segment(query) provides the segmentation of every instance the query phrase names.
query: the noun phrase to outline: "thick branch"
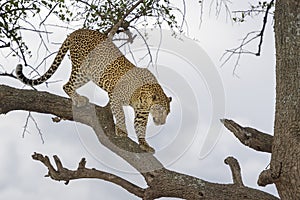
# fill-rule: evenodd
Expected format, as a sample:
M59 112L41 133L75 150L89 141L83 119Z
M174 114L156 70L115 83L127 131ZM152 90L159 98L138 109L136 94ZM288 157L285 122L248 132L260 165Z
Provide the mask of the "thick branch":
M221 121L227 129L231 131L241 142L242 143L247 146L258 151L266 152L271 153L272 151L273 136L270 135L259 131L253 128L249 127L243 127L238 124L232 120L226 119L222 119Z
M233 179L233 183L239 186L244 186L241 175L241 171L240 166L237 160L233 157L228 157L223 161L226 162L224 163L229 165L231 170Z
M41 155L43 154L34 153L32 156L33 159L41 162L47 167L49 171L47 176L51 177L53 180L62 181L66 181L65 185L66 184L68 184L70 180L80 179L85 178L89 178L100 179L117 184L125 189L129 192L136 195L137 196L142 198L144 196L144 192L145 190L135 185L120 177L113 174L102 171L97 170L93 168L94 169L89 169L85 167L86 163L85 159L83 157L79 164L77 170L71 170L64 168L60 160L57 156L53 156L54 159L56 164L57 169L54 168L51 163L48 157L46 156Z
M149 187L145 191L143 198L144 200L165 197L174 197L193 200L204 198L208 200L223 199L230 199L234 200L245 199L257 200L255 199L270 200L277 199L276 197L261 191L246 187L241 187L234 184L222 184L212 183L190 176L165 169L161 163L151 154L147 153L140 149L138 144L128 138L120 137L116 136L114 130L114 124L110 108L107 106L103 108L90 104L81 109L77 108L72 108L72 100L57 96L46 92L42 92L31 90L24 90L12 88L8 86L0 85L0 114L4 114L10 111L17 110L21 110L32 111L42 113L53 114L62 119L66 119L80 122L92 127L101 144L103 145L122 158L136 169L143 176ZM56 164L58 168L63 169L61 162L56 158ZM55 169L48 164L49 167L54 173Z

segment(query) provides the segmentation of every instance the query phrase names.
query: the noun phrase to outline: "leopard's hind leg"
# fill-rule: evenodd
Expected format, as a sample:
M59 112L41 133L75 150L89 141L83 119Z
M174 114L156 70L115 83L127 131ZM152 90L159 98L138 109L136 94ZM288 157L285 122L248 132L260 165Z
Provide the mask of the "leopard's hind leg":
M63 86L64 91L69 95L73 102L73 105L79 107L85 106L89 101L87 97L79 95L76 91L76 89L77 89L89 82L91 80L84 74L77 74L72 71L72 73L70 77L68 82Z

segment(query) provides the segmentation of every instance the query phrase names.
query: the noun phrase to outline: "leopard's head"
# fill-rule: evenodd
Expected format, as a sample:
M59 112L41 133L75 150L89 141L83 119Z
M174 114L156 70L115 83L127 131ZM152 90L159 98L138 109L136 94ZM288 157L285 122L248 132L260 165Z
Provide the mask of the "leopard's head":
M173 99L171 97L167 97L163 90L159 84L145 84L144 86L135 91L135 92L132 96L130 101L130 105L134 108L134 110L144 113L150 113L153 119L154 124L157 125L162 125L166 123L166 119L168 115L170 112L170 103Z
M164 94L159 96L155 94L151 97L152 99L152 104L150 108L150 112L152 117L153 117L153 121L155 125L161 125L165 124L167 116L170 112L170 102L172 101L172 97L168 97Z

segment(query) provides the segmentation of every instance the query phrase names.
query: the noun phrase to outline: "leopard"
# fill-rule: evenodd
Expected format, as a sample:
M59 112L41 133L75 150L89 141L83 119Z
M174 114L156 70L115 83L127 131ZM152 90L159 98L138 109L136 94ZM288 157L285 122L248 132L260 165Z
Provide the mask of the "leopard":
M166 123L166 119L170 111L170 103L173 98L167 96L156 78L149 69L135 66L132 62L127 59L110 37L98 31L89 29L79 29L69 34L60 47L49 69L41 76L35 79L29 79L24 75L22 64L18 64L16 68L16 77L25 84L31 86L35 86L45 82L55 73L68 51L70 52L70 57L72 68L70 77L67 83L63 85L63 89L67 95L71 98L74 106L79 107L86 106L89 102L88 98L77 93L76 90L91 81L108 93L110 107L115 120L115 135L122 137L128 137L125 120L124 106L131 106L134 111L134 127L140 148L146 152L155 153L155 149L149 145L146 139L146 130L149 114L151 114L154 124L159 126Z

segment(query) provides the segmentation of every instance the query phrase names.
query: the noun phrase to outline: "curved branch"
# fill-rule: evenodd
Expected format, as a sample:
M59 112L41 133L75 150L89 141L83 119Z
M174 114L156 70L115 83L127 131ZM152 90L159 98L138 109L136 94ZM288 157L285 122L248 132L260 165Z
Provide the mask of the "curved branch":
M223 199L230 199L234 200L245 199L254 200L258 199L267 200L279 199L262 191L246 187L240 187L235 184L225 184L211 183L201 179L166 169L151 153L147 153L140 149L138 144L133 141L129 138L119 137L115 135L113 118L109 106L101 107L90 104L82 108L76 108L72 107L72 100L45 92L41 92L33 90L22 90L3 85L0 85L0 114L4 114L10 111L17 110L24 110L57 115L59 119L66 119L82 123L92 127L100 143L122 158L137 170L143 176L149 187L145 190L143 200L165 197L174 197L193 200L204 198L208 200ZM58 168L64 169L59 159L55 159ZM52 171L56 170L48 162L48 165ZM84 167L84 162L79 166Z
M239 164L237 160L233 157L228 157L224 160L225 164L229 165L231 170L233 179L233 183L239 186L244 186L241 175L241 169Z
M243 127L238 124L232 120L226 119L222 119L221 121L227 129L231 131L243 144L255 150L265 152L271 153L272 151L273 136L270 135L259 131L253 128L249 127Z
M70 180L72 180L86 178L100 179L117 184L118 185L125 189L129 192L137 196L142 198L144 195L145 189L139 187L120 177L110 173L93 169L95 168L91 169L85 167L86 163L85 158L82 158L77 169L78 170L70 170L66 168L64 168L60 160L57 155L53 156L53 157L55 161L57 169L54 168L49 159L48 156L42 156L44 155L38 153L34 153L32 156L33 159L42 162L48 169L49 170L47 175L46 176L58 181L66 181L65 184L68 184Z

